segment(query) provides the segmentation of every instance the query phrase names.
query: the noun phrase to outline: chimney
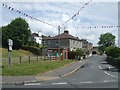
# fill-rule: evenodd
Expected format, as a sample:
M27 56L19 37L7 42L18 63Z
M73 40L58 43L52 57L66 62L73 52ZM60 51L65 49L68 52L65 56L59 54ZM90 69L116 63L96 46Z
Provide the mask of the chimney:
M67 30L65 30L64 33L69 34L69 31Z

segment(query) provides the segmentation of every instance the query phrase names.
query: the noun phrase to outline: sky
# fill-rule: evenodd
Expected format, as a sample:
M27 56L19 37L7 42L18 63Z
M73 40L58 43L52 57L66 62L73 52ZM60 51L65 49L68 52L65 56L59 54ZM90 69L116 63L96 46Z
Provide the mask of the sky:
M103 29L99 28L95 29L81 28L74 28L77 27L100 26L113 25L117 26L118 24L118 2L98 2L92 1L81 11L79 15L72 19L61 28L61 33L65 32L64 31L64 28L69 31L70 34L81 39L86 39L94 45L96 46L98 42L100 35L101 34L105 34L103 33L109 32L116 36L116 44L117 46L118 38L118 29L116 28L111 28ZM19 10L36 18L51 24L57 27L59 25L61 25L74 15L84 4L86 2L1 2L3 3L14 8ZM7 8L2 7L2 3L1 5L2 9L0 11L2 13L0 17L2 17L0 21L0 27L8 24L14 19L20 17L24 18L28 23L33 34L35 32L41 31L42 34L48 36L56 36L58 33L58 28L53 27L40 22L29 18L17 13L18 12L8 10ZM87 2L90 0L84 0Z

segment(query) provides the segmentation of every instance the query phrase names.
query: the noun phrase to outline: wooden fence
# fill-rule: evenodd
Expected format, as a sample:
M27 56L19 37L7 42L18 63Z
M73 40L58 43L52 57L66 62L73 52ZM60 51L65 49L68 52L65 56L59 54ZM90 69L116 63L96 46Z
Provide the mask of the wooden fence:
M51 58L46 56L27 56L23 57L19 56L19 57L12 58L12 64L17 64L30 63L28 64L36 62L45 61L51 60ZM8 58L4 58L3 57L2 62L6 62L4 63L8 62Z

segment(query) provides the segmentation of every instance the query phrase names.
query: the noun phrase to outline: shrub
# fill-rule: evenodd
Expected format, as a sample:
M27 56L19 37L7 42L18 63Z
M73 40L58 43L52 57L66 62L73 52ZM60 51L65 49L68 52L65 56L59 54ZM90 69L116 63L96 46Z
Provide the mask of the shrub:
M36 55L42 55L42 49L40 48L29 46L25 46L25 45L21 47L21 49L29 51Z
M109 46L111 47L107 47L105 52L107 56L115 58L120 57L120 48L116 47Z
M107 56L107 63L108 61L111 65L118 66L116 67L120 66L120 48L116 47L110 47L112 46L108 47L107 47L105 52Z
M79 49L80 50L73 51L69 51L68 54L68 58L71 59L76 59L78 56L79 58L77 59L81 59L80 58L80 56L84 56L84 52L83 51Z
M106 59L108 63L115 66L120 67L120 58L117 58L107 57L107 59Z

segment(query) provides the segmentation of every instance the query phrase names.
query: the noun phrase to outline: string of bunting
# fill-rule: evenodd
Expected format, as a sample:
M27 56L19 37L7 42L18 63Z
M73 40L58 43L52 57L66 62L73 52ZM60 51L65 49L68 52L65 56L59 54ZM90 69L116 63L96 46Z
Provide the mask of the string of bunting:
M120 28L120 26L119 25L113 26L114 25L110 25L108 26L90 26L86 27L88 26L84 27L85 26L77 27L73 27L76 29L81 29L79 28L84 29L91 29L104 28ZM69 28L71 27L66 27Z
M26 17L31 18L29 19L33 19L40 22L53 27L57 28L58 27L48 23L36 18L32 17L32 16L25 13L21 11L9 6L5 4L3 4L3 7L7 8L9 10L14 11L25 16Z
M64 25L71 20L80 14L80 11L82 11L85 7L86 6L93 0L91 0L89 1L82 6L80 10L77 11L77 13L76 13L64 23L60 26L63 26Z
M46 24L53 27L58 28L58 27L48 23L36 18L32 17L32 16L22 12L23 11L18 10L4 4L3 3L3 7L4 7L10 10L14 11L27 17L31 19L33 19L45 24ZM85 29L84 28L88 29L92 29L103 28L120 28L120 26L118 25L114 26L116 25L112 26L114 25L107 25L105 26L86 26L76 27L73 28L77 29L81 29L79 28L83 29L81 28ZM62 26L66 23L71 19L73 19L75 16L79 15L80 11L84 8L84 6L89 4L92 0L88 1L90 2L85 3L83 7L71 18L65 22L65 23L61 25ZM66 27L69 28L71 27ZM59 27L61 28L63 27Z

